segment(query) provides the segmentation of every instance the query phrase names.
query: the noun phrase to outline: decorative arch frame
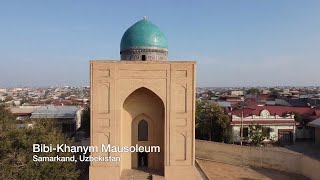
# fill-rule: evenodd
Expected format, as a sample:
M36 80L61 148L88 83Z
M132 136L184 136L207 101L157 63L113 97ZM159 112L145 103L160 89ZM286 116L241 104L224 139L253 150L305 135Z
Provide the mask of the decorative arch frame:
M270 112L267 110L265 109L260 111L260 116L263 116L261 117L266 118L270 116Z

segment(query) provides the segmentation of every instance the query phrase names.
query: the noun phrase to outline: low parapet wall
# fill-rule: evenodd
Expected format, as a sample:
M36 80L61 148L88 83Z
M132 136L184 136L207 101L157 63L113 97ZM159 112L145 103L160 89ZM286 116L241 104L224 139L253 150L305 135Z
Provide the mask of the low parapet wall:
M211 160L226 163L238 165L250 166L271 169L293 173L299 174L303 175L312 179L320 179L320 161L299 153L277 150L268 148L268 149L257 147L251 147L228 144L206 141L196 140L196 158Z

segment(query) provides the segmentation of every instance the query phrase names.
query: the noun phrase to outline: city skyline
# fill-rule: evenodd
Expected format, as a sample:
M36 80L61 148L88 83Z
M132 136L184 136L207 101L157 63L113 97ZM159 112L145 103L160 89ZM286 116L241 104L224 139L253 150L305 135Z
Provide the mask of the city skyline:
M266 86L320 86L320 80L316 75L320 64L318 48L320 44L320 22L318 21L320 14L317 10L320 3L315 1L302 2L296 1L276 1L260 2L254 1L238 2L230 1L218 2L204 1L200 3L193 1L183 3L166 1L156 4L148 1L116 2L111 3L99 1L90 2L80 1L76 3L61 1L49 2L29 1L27 2L1 2L0 9L0 18L3 26L0 30L0 59L2 69L0 73L0 87L67 85L76 86L84 86L89 84L89 60L119 60L120 40L125 30L132 24L146 16L165 33L169 41L169 60L197 60L197 86L202 87Z

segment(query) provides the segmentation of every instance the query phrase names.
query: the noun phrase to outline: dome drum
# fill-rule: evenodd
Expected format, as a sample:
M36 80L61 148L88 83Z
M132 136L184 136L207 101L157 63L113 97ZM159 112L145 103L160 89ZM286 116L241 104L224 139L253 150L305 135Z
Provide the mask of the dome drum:
M121 58L122 60L141 61L166 61L167 59L168 52L167 49L154 47L130 47L120 52Z

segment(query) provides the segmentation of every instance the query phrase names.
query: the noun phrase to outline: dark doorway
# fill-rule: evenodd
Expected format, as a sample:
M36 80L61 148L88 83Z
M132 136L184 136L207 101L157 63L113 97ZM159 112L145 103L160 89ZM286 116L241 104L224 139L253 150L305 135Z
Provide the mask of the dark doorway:
M138 141L148 141L148 125L147 121L143 120L141 120L138 125Z
M142 61L146 61L146 55L142 55Z
M141 168L148 167L148 153L144 152L140 152L139 154L138 152L138 167Z
M279 143L282 145L288 145L293 144L293 135L292 130L280 130L278 131Z

